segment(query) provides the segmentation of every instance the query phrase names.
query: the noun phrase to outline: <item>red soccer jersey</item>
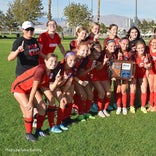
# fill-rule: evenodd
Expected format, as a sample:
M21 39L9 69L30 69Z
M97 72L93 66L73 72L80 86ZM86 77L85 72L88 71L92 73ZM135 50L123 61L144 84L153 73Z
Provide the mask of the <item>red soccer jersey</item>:
M148 58L145 56L142 57L137 54L139 53L136 53L136 64L135 77L138 78L142 78L146 77L146 69L143 67L141 66L144 65L146 63L148 63Z
M12 83L11 92L26 93L26 94L30 93L31 89L32 89L33 83L34 81L38 81L40 82L38 88L42 86L47 87L48 87L49 82L50 80L49 75L46 74L46 69L45 65L41 64L43 65L39 65L32 68L28 70L16 78L14 82Z
M78 48L78 44L76 39L75 39L71 41L70 44L70 50L74 50Z
M149 70L149 74L156 74L156 52L153 52L150 47L149 53L151 57L152 68L153 69Z
M40 35L38 39L38 42L43 46L42 51L46 56L48 53L53 53L57 45L61 43L61 39L59 35L56 33L55 33L53 38L51 38L49 34L47 33L49 32L45 32L41 34ZM44 63L43 58L41 58L39 59L40 63Z

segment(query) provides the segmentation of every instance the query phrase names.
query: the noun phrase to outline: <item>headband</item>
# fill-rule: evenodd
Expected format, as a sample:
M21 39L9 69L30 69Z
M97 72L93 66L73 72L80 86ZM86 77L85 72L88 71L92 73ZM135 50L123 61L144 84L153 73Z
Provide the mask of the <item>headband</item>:
M71 51L67 52L64 56L64 58L66 58L70 56L75 56L76 55L75 52Z
M111 39L107 41L106 44L107 45L112 42L116 43L115 42L115 40L113 39Z

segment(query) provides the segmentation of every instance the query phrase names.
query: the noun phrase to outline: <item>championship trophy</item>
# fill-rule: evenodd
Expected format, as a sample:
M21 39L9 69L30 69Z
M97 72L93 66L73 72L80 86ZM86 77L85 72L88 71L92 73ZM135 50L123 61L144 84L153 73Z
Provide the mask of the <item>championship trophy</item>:
M130 79L134 78L135 70L135 63L132 61L118 60L114 60L112 64L112 69L111 67L112 74L112 78L124 80L132 80Z

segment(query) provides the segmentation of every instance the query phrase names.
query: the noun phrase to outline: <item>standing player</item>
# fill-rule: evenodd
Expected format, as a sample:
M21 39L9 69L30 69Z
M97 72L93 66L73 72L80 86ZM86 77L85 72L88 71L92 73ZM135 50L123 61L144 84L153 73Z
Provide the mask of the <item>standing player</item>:
M61 38L59 36L56 32L57 25L56 21L52 20L49 20L46 25L48 29L47 31L39 35L38 42L39 42L40 50L41 53L40 54L41 56L39 60L40 63L44 63L44 59L48 53L53 53L55 50L56 46L58 46L60 50L63 55L65 54L65 51L63 46L61 42Z

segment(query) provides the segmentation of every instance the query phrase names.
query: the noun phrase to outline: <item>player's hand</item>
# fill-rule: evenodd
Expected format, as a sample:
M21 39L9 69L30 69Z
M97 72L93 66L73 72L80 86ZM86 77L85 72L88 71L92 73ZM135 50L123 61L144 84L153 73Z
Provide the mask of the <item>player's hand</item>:
M22 43L18 48L17 50L18 52L19 53L24 51L24 41L22 41Z
M32 109L32 106L27 104L27 105L24 106L24 108L28 111Z
M61 69L60 69L57 74L56 77L56 81L59 82L61 81L61 77L60 72L61 74Z

